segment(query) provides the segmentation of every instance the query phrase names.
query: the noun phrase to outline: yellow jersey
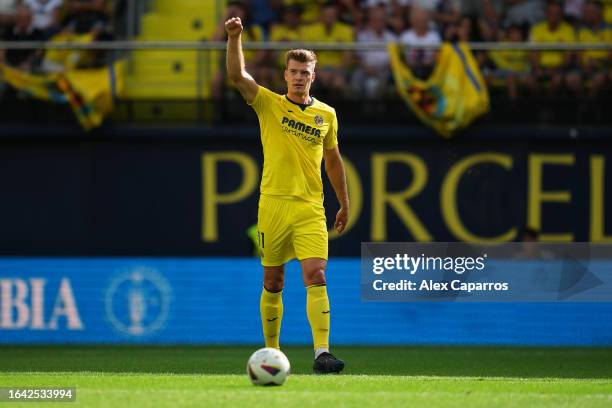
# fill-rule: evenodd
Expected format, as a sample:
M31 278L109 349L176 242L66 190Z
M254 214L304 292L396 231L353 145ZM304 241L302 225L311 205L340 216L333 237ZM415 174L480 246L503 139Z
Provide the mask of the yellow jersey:
M578 41L582 43L612 43L612 29L604 25L596 31L589 27L583 27L578 32ZM609 57L610 51L608 50L588 50L583 52L582 53L582 63L586 64L589 59L594 60L595 63L604 64Z
M516 73L524 73L529 71L529 61L527 51L523 50L492 50L487 53L498 69Z
M573 27L567 23L561 22L555 31L551 31L546 21L533 25L530 32L530 41L538 43L555 43L572 42L576 41L575 33ZM539 57L541 66L547 68L558 67L563 64L563 51L540 51L540 55Z
M312 24L304 27L302 32L304 41L313 42L322 42L327 43L340 42L345 42L350 43L354 41L354 36L352 27L346 24L339 22L333 24L330 31L326 30L325 25L321 23ZM317 53L318 64L319 68L337 68L341 67L342 61L342 52L338 51L321 51Z
M285 96L277 94L259 85L257 94L251 105L257 114L259 121L264 160L260 192L265 195L289 196L320 204L323 200L323 187L321 175L321 165L323 157L323 149L333 149L337 144L338 124L335 109L311 97L311 105L302 105L292 102Z

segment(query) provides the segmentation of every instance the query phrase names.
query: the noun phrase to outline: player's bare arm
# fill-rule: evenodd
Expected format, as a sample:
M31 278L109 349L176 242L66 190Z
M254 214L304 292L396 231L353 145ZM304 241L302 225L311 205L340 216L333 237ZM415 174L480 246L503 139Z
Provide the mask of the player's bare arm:
M334 228L340 233L345 229L348 222L349 214L349 201L344 164L337 145L333 149L324 149L325 170L335 192L340 205L340 209L337 213Z
M225 23L225 29L228 35L227 46L226 61L228 78L233 82L247 103L252 103L256 97L258 86L256 82L250 74L246 71L244 57L242 49L241 38L243 27L240 17L234 17L229 19Z

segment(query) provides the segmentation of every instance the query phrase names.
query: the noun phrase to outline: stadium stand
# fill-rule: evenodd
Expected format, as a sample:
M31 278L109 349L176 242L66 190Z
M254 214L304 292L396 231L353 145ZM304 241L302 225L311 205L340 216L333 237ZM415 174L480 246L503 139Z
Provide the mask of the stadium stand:
M211 92L210 84L214 73L219 68L214 54L188 50L145 50L132 52L130 68L126 83L125 97L129 99L201 99L209 97ZM173 40L178 41L201 41L210 39L215 31L220 11L215 0L185 1L157 0L153 10L142 17L142 29L137 39L147 41Z
M448 41L532 43L557 40L540 35L549 31L546 27L546 10L558 2L562 7L563 41L612 44L612 1L566 1L524 0L509 2L483 0L484 9L479 9L479 1L456 0L380 1L359 0L311 1L286 0L270 2L261 10L262 1L233 0L142 0L130 2L124 0L64 1L58 17L62 31L53 40L92 41L89 37L76 39L66 35L66 31L82 32L84 27L89 27L90 33L105 24L104 36L93 35L94 39L123 39L152 42L165 41L223 41L223 35L217 34L230 7L242 6L247 10L246 19L253 23L245 36L245 41L284 41L288 40L337 41L349 44L372 40L364 34L371 25L371 7L381 7L385 10L386 38L380 40L381 45L391 38L407 39L414 30L415 10L427 10L429 20L427 33ZM77 60L72 53L46 51L43 61L45 69L64 66L100 65L119 55L128 57L124 90L114 118L139 117L143 119L213 121L244 119L243 107L231 105L240 102L229 83L223 78L223 56L221 51L169 48L106 53L106 60L90 56ZM492 108L487 120L503 122L517 115L529 122L552 123L550 112L541 113L551 107L546 102L553 94L557 98L555 106L567 110L556 115L562 120L603 120L612 81L610 50L561 52L543 51L541 55L572 55L562 66L561 80L547 77L532 66L531 50L514 51L502 48L474 53L491 93ZM399 123L415 120L397 110L398 97L393 86L382 86L379 90L366 92L366 82L375 83L376 74L363 75L366 52L325 52L320 52L319 77L314 89L317 94L347 113L344 117L349 121L363 122ZM279 70L282 60L282 51L247 52L247 67L259 82L280 92L284 85ZM0 5L0 33L11 31L17 4L40 6L38 1L1 0ZM382 105L381 109L356 113L360 110L359 99L365 94L374 95ZM137 30L126 30L125 13L134 4L146 11L135 18ZM432 52L414 49L405 54L408 60ZM333 30L327 32L322 21L328 13ZM587 117L577 117L576 112L587 112ZM432 68L430 64L421 76L425 77ZM383 67L387 65L381 58L377 63ZM536 83L533 79L534 75L542 79ZM419 67L412 65L418 76ZM117 17L123 8L123 16Z

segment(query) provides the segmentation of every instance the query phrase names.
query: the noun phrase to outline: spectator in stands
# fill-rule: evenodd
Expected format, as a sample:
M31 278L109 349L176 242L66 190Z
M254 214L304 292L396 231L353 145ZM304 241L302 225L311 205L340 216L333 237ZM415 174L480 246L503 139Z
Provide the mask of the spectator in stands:
M301 23L301 7L297 5L283 7L281 14L281 22L273 25L270 30L269 40L275 42L297 42L303 40L302 31L303 27ZM276 52L276 59L278 62L278 66L284 70L286 62L284 52ZM279 76L277 81L273 81L275 89L286 86L284 80Z
M391 75L389 63L389 57L387 51L383 50L365 50L358 53L358 65L352 77L352 89L360 96L364 96L368 98L374 98L379 97L384 94L391 80ZM357 42L374 43L386 43L396 41L397 37L386 29L386 9L382 6L374 6L367 9L367 26L357 34Z
M302 20L304 24L310 24L318 22L318 21L323 5L329 1L327 0L283 0L283 6L290 6L297 5L301 7L302 11Z
M270 41L277 42L295 42L303 40L302 34L303 28L301 18L302 10L300 6L295 5L293 6L287 6L282 9L281 16L281 22L273 25L270 31ZM282 66L284 67L285 63L285 59L282 55Z
M0 35L2 35L8 26L12 26L15 20L16 11L17 7L17 0L0 0Z
M387 29L394 35L398 38L403 34L406 29L407 23L406 14L395 14L388 16L387 21Z
M574 53L567 51L532 51L530 57L533 74L529 79L529 86L534 93L539 92L542 82L549 82L549 91L551 95L556 95L564 84L567 72L571 69L573 61ZM553 43L574 42L576 39L574 30L571 25L563 21L563 14L561 3L556 0L548 0L546 8L546 20L531 27L530 36L530 41L534 43Z
M361 0L361 7L367 10L373 7L378 6L383 6L385 9L387 15L406 15L413 0Z
M60 12L63 4L63 0L24 0L23 4L30 9L33 16L32 27L44 33L45 37L49 38L60 31Z
M359 6L359 0L338 0L339 14L339 20L352 26L355 32L363 27L364 14L364 10Z
M263 28L266 36L269 36L271 27L274 22L278 21L282 5L282 0L250 0L250 8L252 12L251 19L253 23Z
M211 39L214 41L222 41L226 40L225 21L233 17L240 17L244 27L242 38L243 43L264 41L264 33L261 27L250 23L248 14L249 10L247 4L244 0L229 0L226 7L225 17L220 20L215 32ZM256 81L263 86L270 88L273 74L273 69L276 69L272 58L268 58L270 54L265 50L245 50L244 53L245 62L248 69L255 77ZM212 93L214 97L221 97L226 83L225 73L225 69L220 69L213 80L212 87ZM220 62L222 67L225 65L225 57L223 56Z
M578 26L583 17L583 13L585 4L585 0L564 0L564 16L565 20L575 26Z
M469 41L471 32L471 20L467 17L461 17L456 23L450 24L445 27L444 34L444 40L451 42L465 41Z
M499 11L501 11L501 2L498 0L461 0L460 6L461 14L464 17L471 19L473 28L472 33L473 40L478 41L495 41L495 35L499 20Z
M430 23L430 13L426 10L413 7L410 14L411 29L402 34L400 38L401 43L411 46L436 46L441 44L441 38L437 31L433 30ZM411 48L406 57L406 62L413 72L418 78L425 79L432 73L436 59L437 51L433 49L415 48Z
M526 85L529 77L529 58L527 50L508 50L500 49L498 50L489 50L488 56L492 66L483 70L484 75L489 83L495 85L498 81L502 81L507 89L509 98L513 103L518 99L519 91L519 85ZM499 40L504 42L519 43L524 42L524 36L521 26L513 25L504 30L499 30Z
M66 0L65 7L65 16L63 20L63 25L68 31L79 34L83 34L92 32L97 34L106 30L110 24L111 11L108 3L104 0Z
M612 79L610 75L612 66L612 51L608 50L589 50L580 52L580 64L584 78L590 81L589 97L597 97L602 91L608 80ZM590 0L585 4L583 20L584 24L578 31L578 41L585 43L612 43L612 29L605 24L603 20L603 5L601 1ZM582 84L582 78L576 75L569 78L570 85L581 92Z
M447 25L457 23L460 18L460 0L411 0L406 11L407 19L410 22L410 14L413 9L427 10L430 18L430 28L435 30L441 33Z
M2 36L2 41L42 41L45 35L38 29L34 27L32 23L33 19L32 13L27 7L19 6L16 10L15 18L13 24ZM0 50L0 62L4 62L10 65L30 72L40 61L42 54L42 50L20 49L9 49L7 50Z
M352 55L350 51L318 51L317 78L314 85L320 90L333 92L334 95L341 95L346 89L346 75L350 66ZM338 22L338 8L336 2L328 2L322 7L320 22L306 26L303 28L304 40L312 42L327 42L350 43L354 42L354 36L352 27L344 23Z
M525 25L530 26L537 23L543 19L544 19L544 13L543 0L507 0L507 7L505 11L505 16L504 25Z

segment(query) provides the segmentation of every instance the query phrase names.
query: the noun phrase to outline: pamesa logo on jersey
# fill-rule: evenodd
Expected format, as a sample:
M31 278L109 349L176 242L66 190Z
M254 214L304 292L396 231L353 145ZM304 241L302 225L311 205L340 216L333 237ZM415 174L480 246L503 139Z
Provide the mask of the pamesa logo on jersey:
M171 299L171 292L170 287L166 280L156 269L144 266L137 266L121 270L111 282L106 292L105 305L107 318L115 329L124 334L131 336L142 336L154 333L165 326Z

